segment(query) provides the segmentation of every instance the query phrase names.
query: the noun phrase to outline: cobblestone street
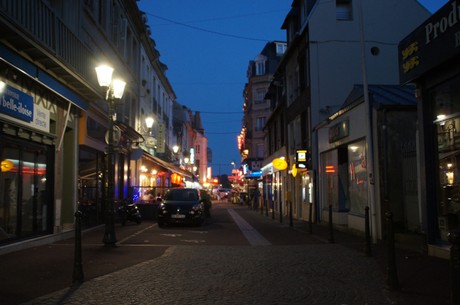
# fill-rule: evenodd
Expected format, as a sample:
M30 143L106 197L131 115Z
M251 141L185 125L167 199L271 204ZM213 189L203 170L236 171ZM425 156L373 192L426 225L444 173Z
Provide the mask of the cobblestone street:
M209 247L177 246L172 247L161 257L87 282L72 291L63 290L26 304L313 304L323 305L332 304L392 304L382 289L383 280L379 274L374 272L377 268L373 260L357 256L355 251L327 244L301 246L271 246L241 247L213 246Z

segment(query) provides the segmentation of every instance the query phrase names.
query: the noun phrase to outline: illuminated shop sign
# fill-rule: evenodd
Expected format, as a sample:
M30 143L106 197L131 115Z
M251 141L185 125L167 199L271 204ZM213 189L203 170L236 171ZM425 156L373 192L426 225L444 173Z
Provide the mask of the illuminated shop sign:
M32 122L34 117L34 106L33 97L22 92L14 88L3 83L3 89L0 94L0 111L10 116L26 122Z
M296 168L306 169L310 169L311 167L311 155L308 150L304 149L306 150L296 150Z
M0 81L0 117L2 117L22 125L26 125L32 128L46 132L50 132L50 111L42 106L34 103L34 98L31 96L15 88L5 84L4 82Z
M455 1L451 1L439 10L415 30L401 41L399 45L399 59L400 81L403 84L410 82L428 71L460 53L460 17L460 0Z

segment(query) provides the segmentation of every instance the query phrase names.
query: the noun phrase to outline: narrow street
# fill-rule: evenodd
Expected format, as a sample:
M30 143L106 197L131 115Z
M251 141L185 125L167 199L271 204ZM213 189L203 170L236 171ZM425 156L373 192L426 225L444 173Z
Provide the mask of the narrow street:
M398 294L386 290L384 270L378 260L366 257L358 249L362 246L359 240L351 238L345 247L339 243L331 244L323 237L317 234L310 235L297 224L295 228L289 227L289 221L280 222L246 207L221 201L213 204L212 217L202 227L175 226L158 227L155 222L145 221L140 225L131 223L123 227L117 225L118 247L109 249L103 247L100 231L94 230L83 235L83 265L85 280L82 284L69 289L72 277L73 240L65 240L52 245L33 249L41 255L28 258L20 252L3 255L0 261L0 269L7 271L10 263L23 261L24 271L20 276L10 276L9 287L2 287L0 303L17 304L25 301L29 304L322 304L409 304ZM429 303L434 298L438 304L449 304L435 293L429 296L421 296ZM42 294L30 288L30 286L43 285ZM55 274L41 275L39 270L46 270ZM52 288L45 281L58 281ZM23 290L22 295L14 299L14 293ZM48 266L55 256L54 269ZM38 268L35 274L31 268Z

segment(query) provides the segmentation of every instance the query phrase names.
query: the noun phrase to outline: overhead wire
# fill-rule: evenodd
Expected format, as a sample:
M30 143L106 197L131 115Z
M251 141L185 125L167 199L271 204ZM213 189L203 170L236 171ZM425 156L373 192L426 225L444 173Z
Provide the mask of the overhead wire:
M209 33L222 36L238 39L254 41L268 42L271 40L267 39L262 39L243 36L225 33L220 32L212 30L205 29L200 27L198 27L181 22L177 21L167 18L163 17L150 13L145 13L161 20L167 21L172 23L175 24L194 29L200 31Z

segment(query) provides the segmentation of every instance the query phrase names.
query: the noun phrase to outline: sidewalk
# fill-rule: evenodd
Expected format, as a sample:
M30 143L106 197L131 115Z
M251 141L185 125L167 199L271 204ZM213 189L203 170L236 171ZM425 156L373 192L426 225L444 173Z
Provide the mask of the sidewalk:
M72 285L74 260L74 238L61 241L60 242L5 254L0 256L0 304L18 304L61 289L66 288ZM102 241L104 226L82 232L82 254L84 278L85 281L126 268L157 257L161 256L167 248L166 246L142 247L118 247L116 252L109 248L104 248ZM124 227L117 223L115 227L117 240L120 241L134 233L154 225L153 221L145 220L139 225L130 222Z
M392 300L396 301L398 305L450 305L450 264L449 260L433 257L419 251L403 249L396 246L395 253L397 278L399 283L399 290L388 289L388 293ZM375 259L381 267L382 274L387 275L388 259L387 245L385 241L379 241L375 244L371 244L371 257L366 257L364 237L353 234L341 229L334 227L333 234L334 244L354 249L358 255L362 255L364 259ZM330 235L330 230L327 223L313 224L312 229L312 235L325 243L329 243ZM306 234L310 234L310 227L308 222L295 220L294 219L292 229L301 231ZM283 217L283 224L290 227L290 222L288 217ZM271 213L267 217L264 210L263 217L273 218ZM275 215L274 221L279 222L279 215ZM257 214L261 211L253 211Z

